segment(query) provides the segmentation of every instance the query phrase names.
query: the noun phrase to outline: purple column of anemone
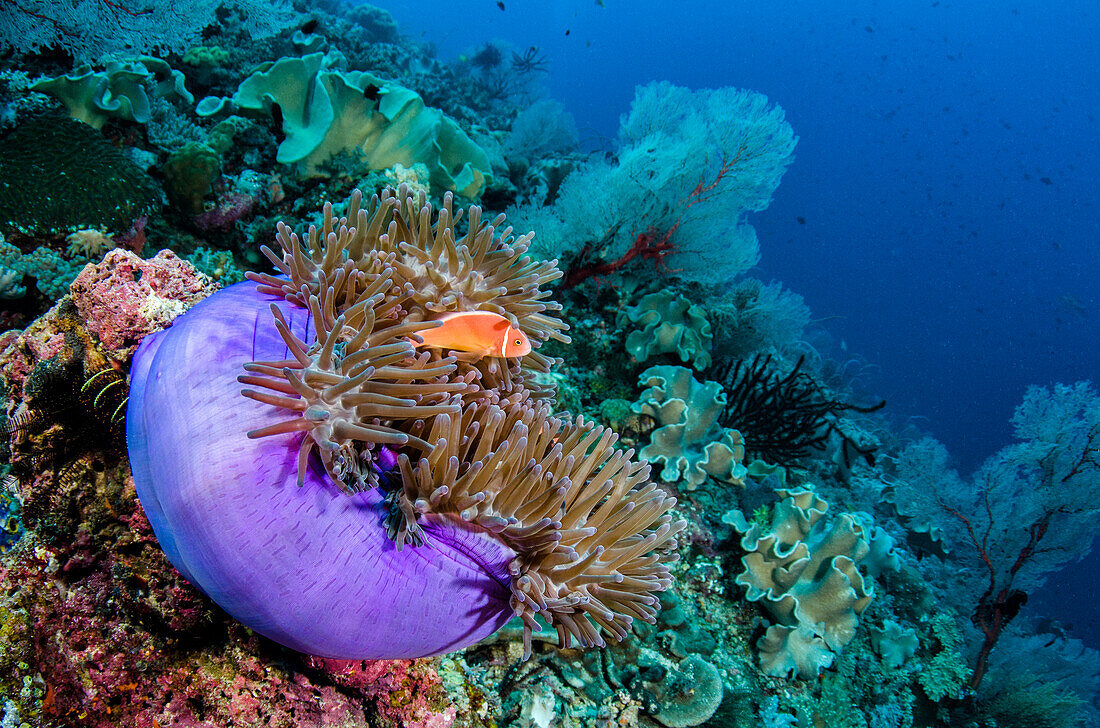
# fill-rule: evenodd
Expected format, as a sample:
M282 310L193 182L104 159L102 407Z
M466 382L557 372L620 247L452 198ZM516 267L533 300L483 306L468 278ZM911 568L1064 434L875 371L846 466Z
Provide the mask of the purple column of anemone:
M246 361L286 359L288 354L273 325L268 305L277 299L257 293L253 283L243 283L218 292L175 321L172 328L144 339L133 360L126 437L137 493L165 553L182 574L240 622L279 643L309 654L342 659L390 659L428 656L462 648L496 631L510 619L507 565L515 554L492 536L449 521L428 518L424 528L433 546L394 548L382 524L382 495L375 490L348 497L329 483L318 463L312 468L302 488L297 488L295 460L301 433L249 440L245 432L286 419L293 414L243 398L236 378ZM307 311L278 300L294 331L304 339L310 331Z

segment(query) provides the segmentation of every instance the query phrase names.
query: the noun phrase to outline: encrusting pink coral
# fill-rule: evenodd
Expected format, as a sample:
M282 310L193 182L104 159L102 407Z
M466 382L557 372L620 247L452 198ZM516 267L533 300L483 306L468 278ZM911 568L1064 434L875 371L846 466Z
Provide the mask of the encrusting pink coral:
M191 306L213 293L217 286L188 263L166 249L147 261L127 250L116 249L109 252L99 263L86 266L70 286L71 297L88 329L97 335L105 348L114 351L126 350L130 354L143 337L168 325Z

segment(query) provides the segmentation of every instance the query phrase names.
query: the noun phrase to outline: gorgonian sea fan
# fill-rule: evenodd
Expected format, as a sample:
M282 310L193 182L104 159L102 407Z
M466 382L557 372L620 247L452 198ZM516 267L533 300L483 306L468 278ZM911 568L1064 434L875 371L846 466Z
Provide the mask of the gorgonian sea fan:
M366 208L356 192L341 218L326 204L323 224L302 238L281 224L276 239L281 250L263 249L278 271L218 292L141 345L133 361L127 437L137 492L166 554L181 572L238 620L282 644L311 654L348 659L420 657L458 649L489 635L514 616L522 617L527 654L540 617L557 629L561 644L603 645L605 633L621 640L635 618L654 622L659 591L669 588L676 534L685 526L670 513L676 501L649 481L649 466L615 448L616 434L596 424L552 415L552 389L536 384L534 376L555 364L536 349L548 339L569 340L543 285L561 276L555 264L525 256L530 235L515 239L501 216L487 225L475 206L468 211L468 232L457 240L449 195L439 212L403 188L374 197ZM534 350L522 358L461 359L435 349L416 350L417 332L436 326L436 316L460 311L493 311L527 333Z

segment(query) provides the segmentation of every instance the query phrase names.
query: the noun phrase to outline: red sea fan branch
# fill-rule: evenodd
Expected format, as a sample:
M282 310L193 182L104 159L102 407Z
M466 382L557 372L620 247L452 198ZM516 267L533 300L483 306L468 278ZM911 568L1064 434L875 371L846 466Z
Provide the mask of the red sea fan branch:
M596 251L605 247L618 231L621 225L614 225L598 243L586 243L571 264L564 277L561 288L567 290L576 286L590 278L603 276L616 272L636 258L653 261L655 267L662 273L678 272L667 267L666 258L677 250L671 239L681 226L688 211L696 205L711 199L717 187L737 163L745 149L743 145L732 159L724 158L713 180L708 183L704 176L681 203L682 210L672 225L663 232L651 225L643 232L637 234L631 247L618 259L607 262L600 262L593 259Z

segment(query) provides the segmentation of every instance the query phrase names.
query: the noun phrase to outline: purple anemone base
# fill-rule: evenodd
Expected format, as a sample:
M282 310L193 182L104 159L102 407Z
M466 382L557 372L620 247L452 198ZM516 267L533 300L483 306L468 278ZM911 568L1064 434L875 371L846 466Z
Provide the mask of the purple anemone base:
M126 438L137 494L165 553L182 574L237 620L261 634L295 650L327 658L354 659L416 658L456 650L490 635L510 620L508 564L515 554L495 537L451 520L429 517L423 523L429 545L396 550L383 527L383 494L375 490L349 497L332 484L318 462L313 463L301 489L296 484L296 459L301 433L248 440L245 432L290 418L294 414L244 398L236 378L247 361L286 359L289 355L274 326L269 304L276 302L299 337L313 339L307 310L257 292L250 281L217 292L177 319L171 328L145 338L133 358Z

